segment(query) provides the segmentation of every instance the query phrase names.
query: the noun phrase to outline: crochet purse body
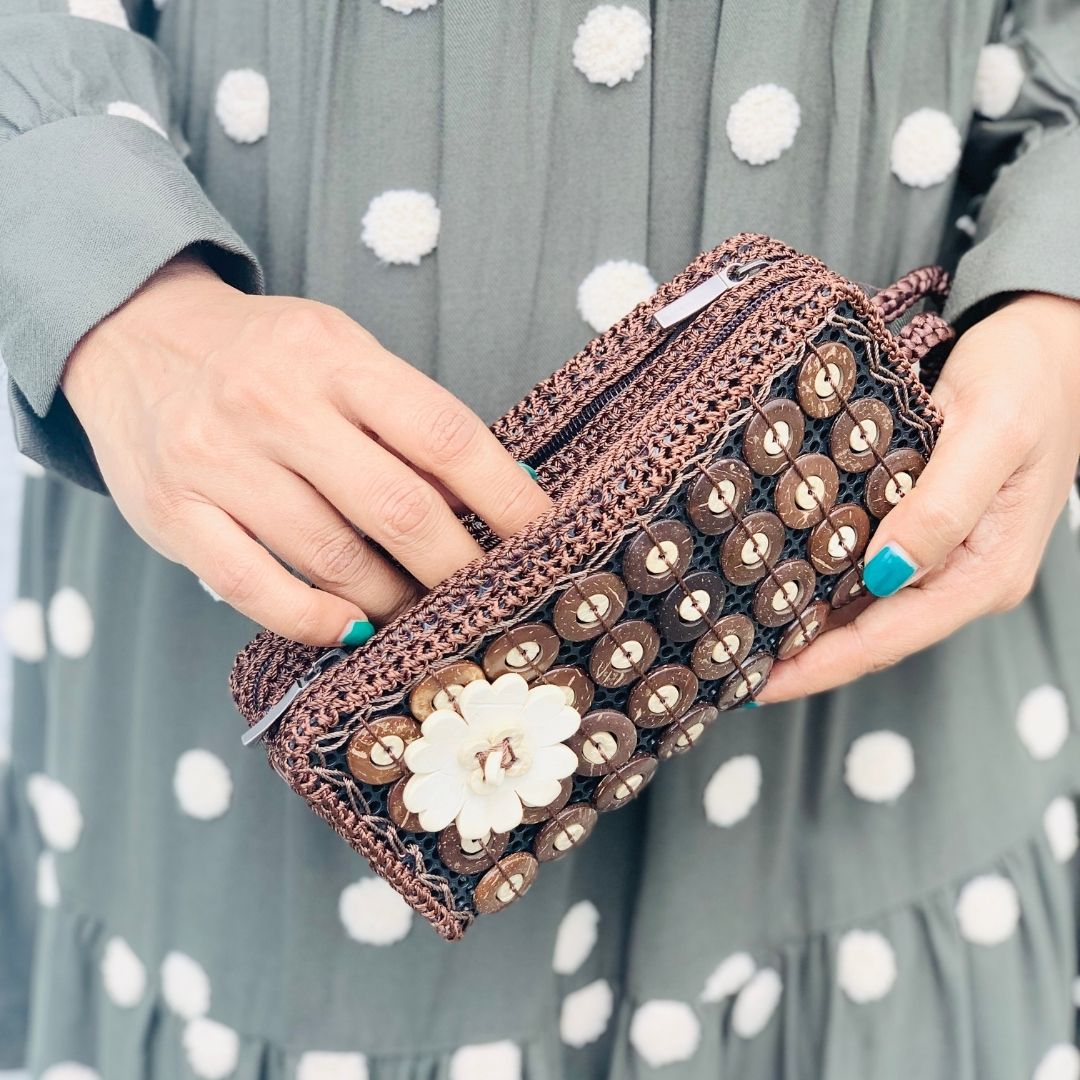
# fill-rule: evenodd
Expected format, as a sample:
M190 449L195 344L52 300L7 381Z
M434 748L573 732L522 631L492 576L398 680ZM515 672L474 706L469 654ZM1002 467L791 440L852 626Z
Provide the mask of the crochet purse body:
M487 553L436 588L359 650L312 648L263 632L238 655L230 686L249 727L245 742L265 739L270 761L279 774L446 939L458 939L477 915L502 909L525 895L546 861L562 858L586 840L600 815L640 796L667 758L689 751L726 712L755 698L776 660L794 656L825 629L830 613L861 595L861 556L876 525L914 484L928 459L941 421L927 393L953 334L937 314L921 312L894 334L888 326L925 298L943 299L948 279L938 268L919 269L873 298L817 261L764 236L740 235L705 254L542 383L492 428L513 456L532 467L555 506L514 538L500 541L475 519L468 523Z

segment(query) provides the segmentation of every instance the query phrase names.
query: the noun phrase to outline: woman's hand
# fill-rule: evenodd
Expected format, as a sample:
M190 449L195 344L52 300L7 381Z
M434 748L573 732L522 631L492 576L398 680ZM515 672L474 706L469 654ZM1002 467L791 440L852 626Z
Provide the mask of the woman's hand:
M759 699L764 704L821 692L886 667L942 639L978 616L1015 607L1029 593L1051 529L1064 504L1080 457L1080 302L1041 294L1025 294L964 333L947 362L933 393L945 420L935 452L913 491L882 521L867 550L864 579L869 591L888 598L871 602L846 623L826 633L797 657L777 665Z
M244 296L196 260L182 255L82 340L69 359L62 388L88 434L104 479L120 511L140 536L165 557L185 565L240 612L284 636L312 644L358 643L414 600L423 586L433 586L482 553L451 507L459 499L502 536L511 535L550 506L547 496L499 444L479 418L437 384L382 348L372 336L337 309L297 298ZM273 552L320 588L312 589L285 570L269 553ZM382 545L409 573L387 561L356 530Z

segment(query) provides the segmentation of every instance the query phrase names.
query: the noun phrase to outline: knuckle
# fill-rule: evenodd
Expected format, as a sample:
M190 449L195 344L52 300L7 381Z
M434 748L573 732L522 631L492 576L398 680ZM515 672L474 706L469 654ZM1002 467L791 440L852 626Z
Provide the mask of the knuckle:
M314 538L309 545L306 568L319 582L328 585L345 585L356 579L361 572L364 561L362 545L358 537L339 528Z
M167 533L180 516L181 509L187 500L186 496L175 487L159 480L153 480L144 489L145 512L148 520L158 532Z
M257 559L244 557L217 563L213 579L208 581L224 600L232 606L243 609L260 593L263 583L263 575Z
M305 302L288 306L278 317L272 332L276 343L289 352L324 346L340 338L346 327L354 325L344 313L328 305L311 302Z
M999 613L1015 609L1030 595L1035 583L1035 573L1031 571L1024 572L1012 575L999 595L993 610Z
M904 657L903 650L891 643L867 636L866 632L857 619L848 626L856 642L857 652L861 659L861 674L877 673L892 667Z
M391 484L377 504L376 516L390 542L408 543L413 542L424 533L426 524L431 518L435 509L435 492L419 482L404 479Z
M922 534L933 545L945 544L952 549L966 538L967 524L960 510L956 505L941 499L927 497L918 504L917 525Z
M295 615L287 634L292 640L317 644L329 639L329 635L323 604L317 590L312 589L309 596L304 600Z
M421 426L424 450L429 461L437 466L445 466L455 464L467 456L473 448L481 429L479 418L462 406L451 403L439 403L423 420Z

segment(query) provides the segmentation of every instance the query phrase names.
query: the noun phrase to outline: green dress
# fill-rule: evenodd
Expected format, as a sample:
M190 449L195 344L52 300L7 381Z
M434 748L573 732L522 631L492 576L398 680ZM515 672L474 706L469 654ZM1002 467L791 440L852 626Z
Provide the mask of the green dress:
M1080 787L1080 507L1064 508L1032 595L1013 611L972 623L944 644L832 694L724 717L694 752L669 764L643 800L606 819L582 851L548 868L524 902L478 923L461 944L443 943L239 739L242 726L225 688L232 656L256 628L135 537L106 495L81 429L56 386L71 345L176 252L195 243L236 287L309 296L338 306L491 419L700 250L740 230L766 231L872 286L940 256L959 264L948 316L965 324L1003 292L1038 289L1080 298L1080 5L1057 0L852 0L426 0L0 0L0 338L20 445L29 459L19 599L4 623L17 668L13 754L0 773L0 1067L26 1066L44 1080L705 1080L1028 1080L1076 1080L1077 810Z

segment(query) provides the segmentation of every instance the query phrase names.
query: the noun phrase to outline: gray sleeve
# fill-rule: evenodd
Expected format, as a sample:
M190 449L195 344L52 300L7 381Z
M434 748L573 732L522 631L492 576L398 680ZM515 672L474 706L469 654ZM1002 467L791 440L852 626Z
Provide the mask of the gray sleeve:
M945 316L963 327L975 319L996 296L1019 291L1040 291L1080 299L1080 197L1080 6L1078 0L1017 0L1004 41L983 51L975 97L978 110L966 150L965 166L990 179L976 217L974 243L960 261Z
M0 0L0 354L9 373L9 396L19 448L30 457L90 489L105 490L86 437L58 386L66 359L79 339L133 294L151 275L178 253L195 245L226 282L248 292L262 290L262 275L254 256L212 205L176 150L183 138L170 139L169 97L164 58L149 38L125 27L121 5L115 24L57 13L17 14L12 9L38 6L31 0Z

